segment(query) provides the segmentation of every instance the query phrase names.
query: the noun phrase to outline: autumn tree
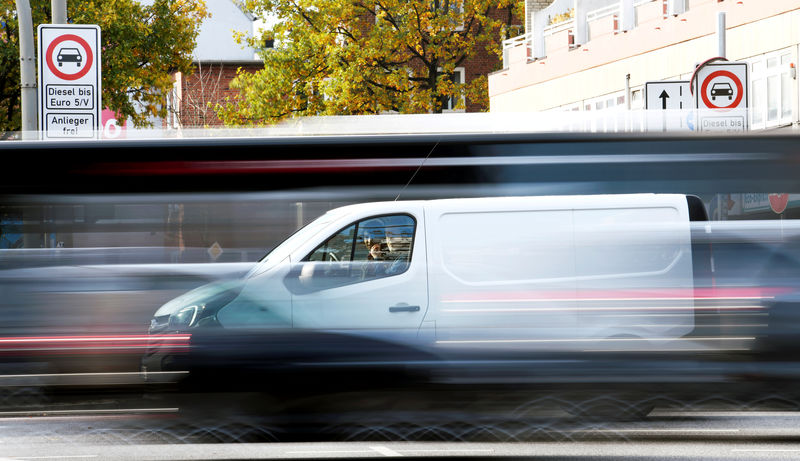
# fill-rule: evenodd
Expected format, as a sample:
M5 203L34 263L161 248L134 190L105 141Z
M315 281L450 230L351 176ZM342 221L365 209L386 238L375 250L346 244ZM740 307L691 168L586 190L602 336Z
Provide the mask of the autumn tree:
M388 111L407 113L441 112L448 98L465 96L467 100L488 105L486 76L462 85L455 82L454 71L481 50L500 57L502 43L515 15L520 15L524 3L519 0L245 0L244 5L257 15L267 15L277 18L276 24L263 32L265 37L274 40L275 48L261 48L264 69L254 73L240 72L231 86L239 91L239 95L217 106L217 112L226 124L254 124L273 123L295 115L375 114ZM258 49L259 43L252 37L242 37Z
M201 21L207 16L204 0L154 0L150 2L140 2L136 0L83 0L68 2L69 22L77 24L97 24L101 27L102 53L102 104L130 119L137 126L147 125L149 116L166 116L165 96L172 88L172 73L178 71L188 73L192 68L192 54ZM20 80L18 23L15 0L0 0L0 96L0 131L20 130ZM35 29L39 23L50 23L50 0L30 0Z

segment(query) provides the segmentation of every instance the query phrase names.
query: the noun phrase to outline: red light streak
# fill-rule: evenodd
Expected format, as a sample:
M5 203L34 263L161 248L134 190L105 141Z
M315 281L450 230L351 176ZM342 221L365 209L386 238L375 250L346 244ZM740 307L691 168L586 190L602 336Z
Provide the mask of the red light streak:
M187 334L166 334L164 335L114 335L92 336L61 336L9 337L0 337L0 354L27 352L54 353L98 353L102 354L127 353L155 348L173 350L189 350L191 335Z

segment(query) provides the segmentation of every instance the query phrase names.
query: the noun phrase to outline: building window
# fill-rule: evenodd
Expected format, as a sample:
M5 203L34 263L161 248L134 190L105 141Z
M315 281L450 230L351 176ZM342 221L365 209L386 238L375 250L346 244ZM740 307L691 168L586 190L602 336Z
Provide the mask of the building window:
M792 103L791 105L792 98L791 75L792 69L790 61L790 56L788 53L782 55L780 64L782 69L781 76L781 119L792 119Z
M597 115L586 120L585 130L593 132L614 132L626 130L626 121L625 119L627 112L619 112L626 109L626 102L624 90L584 101L585 110L600 111L605 111Z
M460 96L443 96L441 99L443 112L464 112L465 106L465 98L463 92L463 87L465 83L465 69L462 67L456 67L452 75L452 81ZM442 68L439 68L439 72L441 72Z
M432 11L440 11L450 17L450 23L455 31L462 31L464 28L464 9L462 0L435 0L431 2L431 7Z
M750 112L751 116L751 128L756 129L762 129L791 124L792 120L792 97L793 93L790 62L791 62L791 51L781 51L759 56L750 60L751 70L751 87L752 95Z
M585 101L585 110L594 110L617 109L625 109L625 96L624 91L604 96Z
M166 99L167 110L166 127L168 129L175 129L180 128L180 113L181 105L180 96L181 74L177 72L171 91L167 94Z
M762 127L764 120L764 114L766 106L766 87L764 79L754 79L752 85L753 96L752 94L751 122L753 127Z
M643 91L640 89L636 90L631 90L631 110L643 110Z

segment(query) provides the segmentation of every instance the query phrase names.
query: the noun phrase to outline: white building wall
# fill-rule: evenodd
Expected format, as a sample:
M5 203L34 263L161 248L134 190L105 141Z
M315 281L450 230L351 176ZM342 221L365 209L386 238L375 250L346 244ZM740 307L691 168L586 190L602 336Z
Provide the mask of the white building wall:
M630 74L630 86L633 93L640 92L645 82L674 79L689 80L695 65L717 54L716 15L689 16L690 9L687 14L641 25L627 33L621 33L594 41L590 39L582 48L561 52L540 60L512 60L511 67L490 75L490 112L523 112L559 109L568 110L586 110L588 104L594 111L597 100L617 99L620 94L624 94L626 76ZM767 98L767 80L773 75L770 88L780 88L782 124L786 124L785 109L788 101L791 105L792 116L789 123L798 121L798 82L789 63L797 65L800 40L800 9L788 9L780 14L755 19L750 22L738 20L732 26L729 12L727 36L727 58L732 61L762 62L765 67L769 57L778 57L769 61L778 67L764 70L762 81L755 83L761 85L762 99ZM659 43L651 39L660 32L668 34L683 27L698 28L697 21L709 21L701 26L706 30L678 43ZM632 95L632 109L641 108L641 93ZM651 49L642 48L641 43L645 39L654 41ZM751 72L750 93L752 97L756 75ZM774 91L770 91L773 104L776 96ZM704 2L704 7L710 7L710 2ZM689 24L680 20L688 17Z
M236 43L233 38L234 31L246 32L251 36L254 32L254 18L243 11L230 0L206 0L207 8L211 16L202 23L197 39L197 45L194 52L194 61L240 61L257 60L255 55L256 51L252 48Z

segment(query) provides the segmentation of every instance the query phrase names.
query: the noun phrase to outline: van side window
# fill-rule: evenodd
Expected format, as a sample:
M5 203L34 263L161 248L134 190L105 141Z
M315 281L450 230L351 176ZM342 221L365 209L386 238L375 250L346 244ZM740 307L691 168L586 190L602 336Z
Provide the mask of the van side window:
M407 271L411 260L416 222L410 215L388 215L364 219L341 230L326 240L294 267L286 280L287 287L295 294L308 293L401 274Z
M352 261L353 237L355 233L356 225L352 225L340 231L318 247L305 259L308 261Z
M406 262L410 262L415 228L415 220L409 215L393 215L365 219L343 229L332 236L308 255L303 261L328 261L335 262L358 261L391 261L402 260Z
M362 268L362 279L365 280L395 275L405 272L410 262L415 228L415 222L410 216L404 215L374 217L360 222L359 221L357 233L357 242L354 261L364 261L368 263Z

